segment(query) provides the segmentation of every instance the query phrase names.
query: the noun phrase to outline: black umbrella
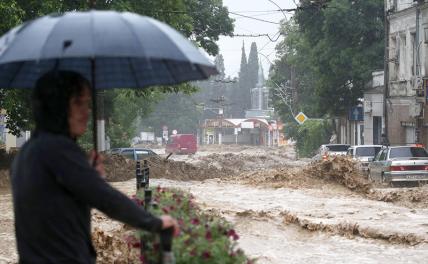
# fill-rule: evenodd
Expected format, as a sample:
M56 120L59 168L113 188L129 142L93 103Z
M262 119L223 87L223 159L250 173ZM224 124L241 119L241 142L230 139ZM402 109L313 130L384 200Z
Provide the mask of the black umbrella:
M167 25L154 19L127 12L103 11L91 11L83 12L69 12L59 15L49 15L28 22L14 28L0 38L0 88L33 88L38 78L48 71L55 69L76 71L92 81L93 95L94 146L97 151L96 104L96 89L125 88L142 88L153 85L169 85L194 80L205 79L212 75L217 73L215 66L188 40L175 30Z

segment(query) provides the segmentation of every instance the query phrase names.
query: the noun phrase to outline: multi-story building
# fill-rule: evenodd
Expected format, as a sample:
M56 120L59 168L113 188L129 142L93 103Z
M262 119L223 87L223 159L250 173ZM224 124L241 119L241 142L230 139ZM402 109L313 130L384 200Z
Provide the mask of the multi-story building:
M384 128L384 71L376 71L372 73L372 79L370 87L364 94L364 144L381 144L382 140L381 135Z
M428 114L426 106L427 95L428 61L428 3L422 0L417 1L407 0L385 0L387 17L387 31L388 35L387 48L387 78L386 117L387 134L391 144L420 143L427 145L428 141L427 133L428 121Z

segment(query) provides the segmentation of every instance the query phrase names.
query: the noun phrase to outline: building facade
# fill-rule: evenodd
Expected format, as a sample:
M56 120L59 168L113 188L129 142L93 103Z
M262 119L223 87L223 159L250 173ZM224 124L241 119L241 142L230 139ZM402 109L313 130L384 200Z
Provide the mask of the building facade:
M381 144L381 136L384 129L384 118L383 114L384 110L384 71L377 71L372 73L373 78L372 81L371 86L364 94L364 144Z
M391 144L423 143L426 147L428 138L426 137L428 124L426 101L427 97L427 75L428 63L427 58L428 50L428 5L425 1L391 0L386 0L386 9L388 21L387 64L388 69L387 74L388 86L386 102L387 126L387 134Z

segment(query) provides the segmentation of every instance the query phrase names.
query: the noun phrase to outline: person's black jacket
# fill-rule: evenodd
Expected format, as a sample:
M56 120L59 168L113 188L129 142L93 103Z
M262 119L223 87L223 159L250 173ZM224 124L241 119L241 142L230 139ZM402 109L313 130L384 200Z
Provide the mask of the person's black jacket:
M66 136L44 132L37 132L21 149L12 166L11 176L14 205L16 236L20 263L95 263L96 255L91 241L90 226L90 210L93 206L113 218L135 227L155 232L160 231L162 224L161 220L149 214L122 193L116 190L106 183L90 165L85 154L74 141Z

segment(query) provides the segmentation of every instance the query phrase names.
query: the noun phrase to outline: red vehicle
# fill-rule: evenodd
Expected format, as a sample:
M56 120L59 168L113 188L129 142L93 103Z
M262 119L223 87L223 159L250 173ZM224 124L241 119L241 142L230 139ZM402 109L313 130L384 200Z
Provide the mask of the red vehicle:
M195 154L197 150L197 143L196 136L192 134L177 134L175 135L171 135L170 139L167 145L166 146L165 152L167 153L182 154Z

